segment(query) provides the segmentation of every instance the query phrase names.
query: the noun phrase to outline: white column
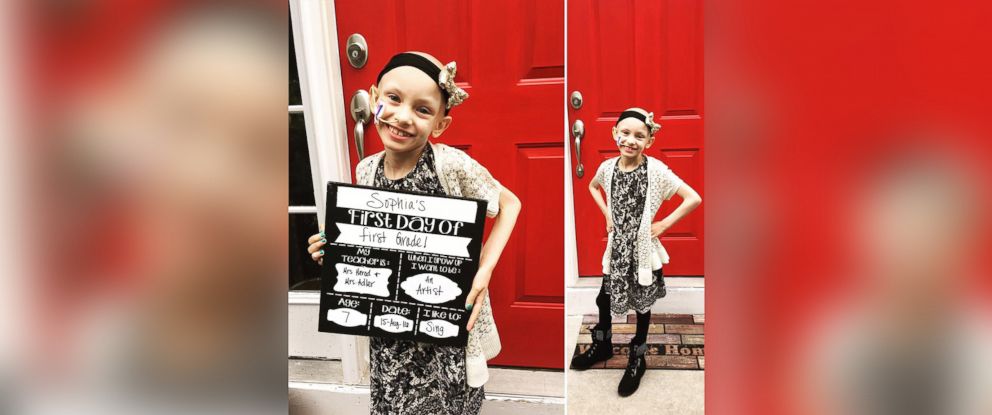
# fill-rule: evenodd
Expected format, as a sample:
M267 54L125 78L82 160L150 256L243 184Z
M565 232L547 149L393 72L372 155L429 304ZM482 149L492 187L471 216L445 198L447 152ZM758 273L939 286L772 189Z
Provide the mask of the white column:
M351 176L346 126L346 110L342 85L336 27L336 18L333 2L314 0L290 0L290 10L294 25L294 34L301 85L303 106L306 116L306 125L318 219L322 226L324 219L326 185L328 181L351 182ZM366 383L368 379L368 341L366 337L348 336L337 336L340 343L344 383L352 384Z

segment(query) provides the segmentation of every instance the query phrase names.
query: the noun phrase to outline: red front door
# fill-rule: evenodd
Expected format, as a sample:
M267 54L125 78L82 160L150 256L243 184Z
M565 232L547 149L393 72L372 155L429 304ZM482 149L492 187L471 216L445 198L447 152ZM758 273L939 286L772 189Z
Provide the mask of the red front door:
M524 207L514 232L492 277L490 293L503 350L492 364L554 368L563 368L563 226L561 215L564 198L562 181L563 155L561 113L564 79L563 3L559 0L499 2L481 1L339 1L335 4L343 86L346 102L356 90L368 89L385 63L396 53L411 50L429 52L444 62L457 61L457 81L471 96L465 103L452 111L453 125L438 141L462 149L485 166L503 185L518 195ZM347 38L354 33L362 34L368 42L368 63L358 70L350 66L345 55ZM365 135L366 156L382 150L381 142L374 130ZM351 142L352 167L359 159ZM355 126L348 116L348 132Z
M573 182L579 276L599 276L602 272L601 261L606 241L605 220L586 189L602 160L619 155L610 131L621 112L628 107L641 107L653 112L662 126L654 145L645 153L661 160L694 189L703 195L702 46L702 1L695 0L603 2L590 0L568 0L568 92L579 91L584 99L580 108L569 107L569 125L580 119L586 129L578 152L585 174L578 178L574 149L571 175ZM672 260L665 268L665 275L703 275L703 215L701 207L669 230L661 239ZM659 220L676 208L681 199L676 196L663 204L655 220Z

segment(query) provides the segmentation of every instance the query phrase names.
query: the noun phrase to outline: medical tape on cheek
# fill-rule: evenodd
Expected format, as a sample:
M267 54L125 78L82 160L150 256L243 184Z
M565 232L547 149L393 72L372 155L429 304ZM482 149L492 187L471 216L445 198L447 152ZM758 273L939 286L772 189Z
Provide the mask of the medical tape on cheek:
M631 139L630 137L626 137L618 135L616 138L616 143L618 147L620 147L626 144L625 139Z
M374 112L373 120L375 125L379 124L381 120L380 116L384 108L384 104L381 100L377 100L376 108Z

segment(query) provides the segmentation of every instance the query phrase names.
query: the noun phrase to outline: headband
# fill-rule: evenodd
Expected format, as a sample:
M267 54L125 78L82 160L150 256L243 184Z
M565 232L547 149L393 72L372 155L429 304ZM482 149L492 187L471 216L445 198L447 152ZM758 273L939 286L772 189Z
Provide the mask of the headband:
M645 115L638 111L627 110L622 112L614 126L618 125L620 121L626 118L634 118L639 120L645 124L648 127L650 134L653 134L659 130L660 130L661 126L653 121L653 112L650 112Z
M468 94L455 84L456 62L450 62L442 68L438 68L435 64L428 59L420 55L412 53L400 53L392 57L379 73L376 82L378 84L386 73L396 68L404 66L414 67L422 72L437 83L441 91L443 101L445 102L445 115L453 107L458 105L468 98Z

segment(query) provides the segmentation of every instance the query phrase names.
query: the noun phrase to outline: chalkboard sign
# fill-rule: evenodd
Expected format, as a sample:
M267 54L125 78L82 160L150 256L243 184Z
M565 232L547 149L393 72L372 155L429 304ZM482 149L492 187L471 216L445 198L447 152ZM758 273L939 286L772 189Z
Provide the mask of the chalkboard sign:
M401 339L452 346L464 346L467 341L466 323L470 315L464 306L479 264L486 204L480 200L398 191L330 182L328 186L325 231L327 241L321 274L321 290L319 331Z

